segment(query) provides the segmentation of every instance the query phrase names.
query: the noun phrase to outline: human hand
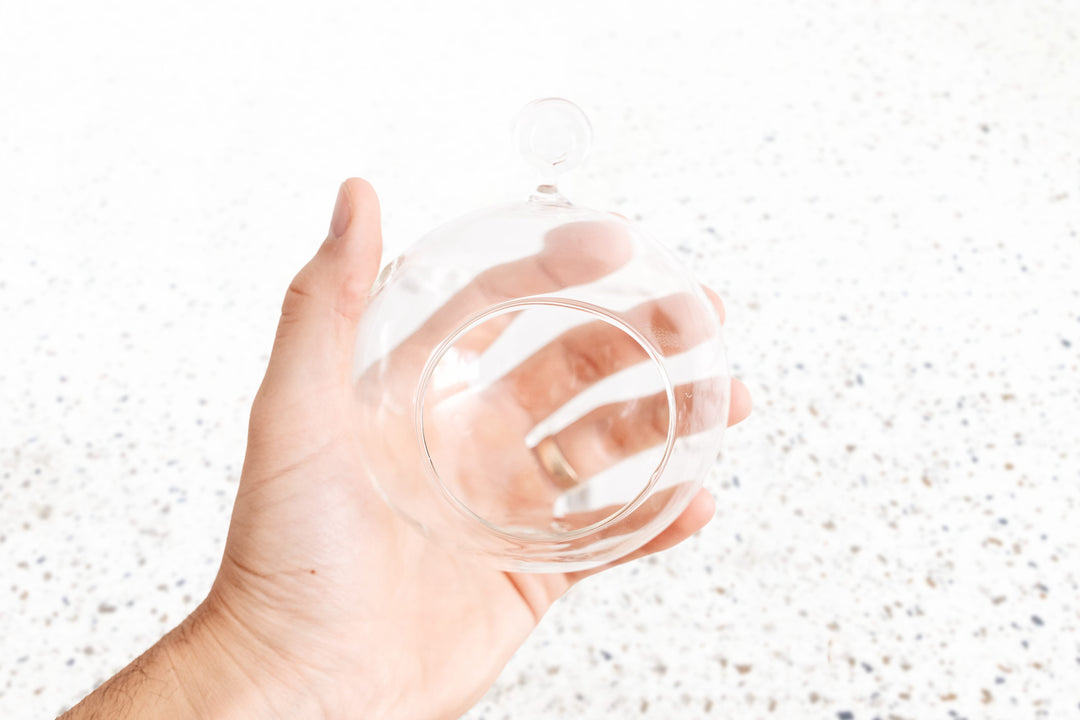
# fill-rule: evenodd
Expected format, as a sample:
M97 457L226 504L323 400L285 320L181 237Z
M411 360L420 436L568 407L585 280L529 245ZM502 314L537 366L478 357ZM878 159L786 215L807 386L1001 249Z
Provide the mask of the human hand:
M187 687L186 702L197 715L221 715L221 709L268 717L354 717L429 720L458 717L479 699L553 602L578 581L604 568L574 573L538 574L502 572L470 556L436 544L393 512L366 481L358 434L376 432L388 452L415 445L405 428L375 425L356 411L353 359L356 328L380 265L381 233L377 198L368 183L353 178L342 185L328 238L288 288L268 369L252 408L247 452L221 569L206 601L163 648L173 674ZM504 412L481 405L474 408L477 420L489 411L502 418L484 438L484 450L499 467L536 469L535 457L519 450L532 417L506 423ZM626 429L622 447L603 451L590 442L561 438L575 464L593 473L622 456L664 440L650 427ZM703 527L715 512L712 497L703 489L667 529L621 562L672 547ZM571 282L523 267L498 269L456 296L460 302L498 282ZM749 395L740 383L732 381L730 423L738 422L750 412ZM553 345L537 353L540 363L567 349ZM532 405L540 412L565 398L542 397ZM602 376L631 361L629 353L600 370ZM439 338L438 313L420 332ZM215 669L210 678L189 668L200 661ZM223 682L244 702L228 698ZM723 318L723 306L710 290L717 311ZM650 306L639 312L662 312L662 307ZM578 272L608 272L599 267Z

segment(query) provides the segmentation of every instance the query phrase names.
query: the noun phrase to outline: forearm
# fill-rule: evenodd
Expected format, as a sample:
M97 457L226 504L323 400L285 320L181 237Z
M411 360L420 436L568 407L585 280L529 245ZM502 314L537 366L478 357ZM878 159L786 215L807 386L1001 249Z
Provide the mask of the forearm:
M230 632L217 616L218 611L205 603L179 626L77 705L62 716L60 720L109 720L205 718L317 718L322 716L314 699L288 683L264 673L259 658L243 656L243 645L230 637Z

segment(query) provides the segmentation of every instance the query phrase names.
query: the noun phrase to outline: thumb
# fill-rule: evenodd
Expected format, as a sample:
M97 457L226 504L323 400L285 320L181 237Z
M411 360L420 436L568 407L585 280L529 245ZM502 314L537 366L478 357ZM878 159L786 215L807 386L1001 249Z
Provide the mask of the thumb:
M264 387L283 385L308 391L318 387L346 382L350 376L357 324L366 304L369 290L378 272L382 248L379 201L372 186L361 178L347 179L340 187L332 216L329 234L315 255L293 279L286 293Z

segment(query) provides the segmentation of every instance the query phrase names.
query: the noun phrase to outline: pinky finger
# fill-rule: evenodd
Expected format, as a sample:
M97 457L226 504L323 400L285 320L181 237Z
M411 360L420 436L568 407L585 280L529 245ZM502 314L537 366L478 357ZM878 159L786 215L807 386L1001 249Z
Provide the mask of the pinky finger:
M567 578L572 584L585 578L613 567L656 553L669 549L689 538L708 524L715 514L715 500L707 490L702 487L684 511L665 529L653 539L637 550L610 563L584 571L568 574Z

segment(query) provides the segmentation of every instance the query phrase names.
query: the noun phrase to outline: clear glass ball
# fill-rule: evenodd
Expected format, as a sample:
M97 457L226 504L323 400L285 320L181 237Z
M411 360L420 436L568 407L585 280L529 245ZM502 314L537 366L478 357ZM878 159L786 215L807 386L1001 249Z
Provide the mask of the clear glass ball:
M669 526L688 505L715 461L728 416L730 390L719 318L693 274L663 245L621 216L573 206L547 184L528 201L477 211L433 230L381 272L359 325L355 367L360 456L368 477L395 510L435 540L482 556L505 570L561 572L591 568L633 553Z

